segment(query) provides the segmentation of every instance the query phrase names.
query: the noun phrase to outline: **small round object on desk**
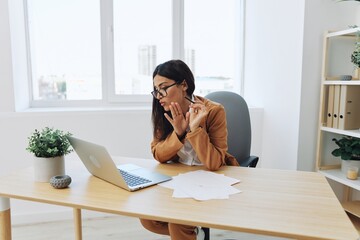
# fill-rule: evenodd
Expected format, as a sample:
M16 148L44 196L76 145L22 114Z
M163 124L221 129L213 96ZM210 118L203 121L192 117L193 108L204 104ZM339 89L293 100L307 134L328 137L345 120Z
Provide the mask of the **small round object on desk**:
M60 189L68 187L71 182L71 177L67 175L56 175L58 176L53 176L50 180L50 185L55 188L58 189Z

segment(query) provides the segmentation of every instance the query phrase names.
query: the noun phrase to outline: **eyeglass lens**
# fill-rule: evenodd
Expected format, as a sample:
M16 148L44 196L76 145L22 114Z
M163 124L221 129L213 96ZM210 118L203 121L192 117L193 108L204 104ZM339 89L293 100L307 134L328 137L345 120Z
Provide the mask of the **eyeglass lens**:
M167 96L167 92L166 90L171 87L177 84L176 83L176 82L168 86L161 88L157 90L156 89L150 93L156 98L158 97L158 93L161 97L165 97Z

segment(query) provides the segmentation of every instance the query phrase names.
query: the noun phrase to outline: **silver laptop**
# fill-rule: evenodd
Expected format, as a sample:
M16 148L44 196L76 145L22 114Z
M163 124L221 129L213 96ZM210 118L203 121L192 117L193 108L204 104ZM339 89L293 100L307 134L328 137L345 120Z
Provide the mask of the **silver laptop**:
M110 155L105 147L92 143L73 137L67 137L74 149L90 173L97 177L129 191L133 191L157 184L158 183L170 180L172 177L155 172L149 170L133 164L125 164L116 166Z

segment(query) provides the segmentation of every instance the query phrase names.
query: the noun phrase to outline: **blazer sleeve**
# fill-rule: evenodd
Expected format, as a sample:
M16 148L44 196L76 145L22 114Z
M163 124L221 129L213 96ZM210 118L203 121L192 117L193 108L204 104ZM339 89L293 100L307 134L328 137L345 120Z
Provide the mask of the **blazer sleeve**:
M160 141L156 138L153 138L152 142L151 143L151 150L154 158L161 163L166 163L167 161L174 160L178 160L177 152L182 148L183 144L178 138L178 137L174 131L164 140Z
M186 138L190 143L194 149L199 159L208 169L212 171L217 170L223 165L225 165L225 160L228 148L227 143L227 135L226 114L224 109L222 105L216 104L212 104L206 119L195 131L187 133Z

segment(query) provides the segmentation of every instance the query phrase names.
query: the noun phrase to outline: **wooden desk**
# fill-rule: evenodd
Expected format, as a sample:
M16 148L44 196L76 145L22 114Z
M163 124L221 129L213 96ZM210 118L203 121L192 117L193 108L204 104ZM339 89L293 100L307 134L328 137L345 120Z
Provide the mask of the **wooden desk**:
M74 208L75 226L81 226L80 209L85 209L130 216L184 224L252 233L300 239L358 239L358 234L337 199L326 180L321 174L313 172L303 172L256 168L224 167L217 173L223 173L228 176L240 179L241 183L234 185L243 192L232 196L227 200L213 200L200 202L192 199L180 199L172 198L172 190L158 186L155 186L134 192L129 192L101 180L90 175L78 159L67 159L66 164L66 172L73 180L69 188L60 190L55 189L46 183L34 183L32 168L24 169L4 177L0 177L0 240L11 240L11 231L9 198L13 198L66 206ZM127 159L115 158L118 163L129 161L173 176L179 173L201 169L203 167L191 167L178 164L158 164L153 160ZM77 232L77 239L81 239L81 228Z

